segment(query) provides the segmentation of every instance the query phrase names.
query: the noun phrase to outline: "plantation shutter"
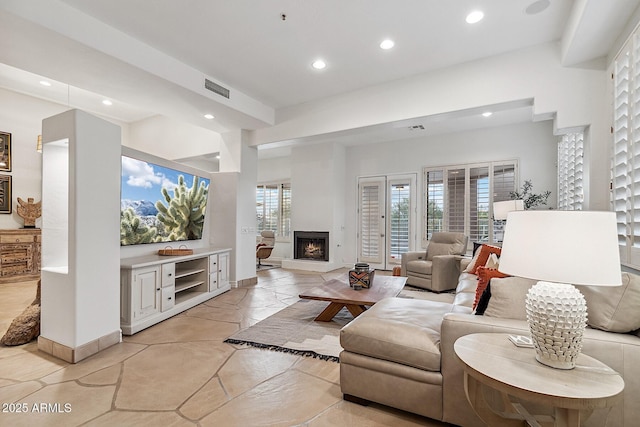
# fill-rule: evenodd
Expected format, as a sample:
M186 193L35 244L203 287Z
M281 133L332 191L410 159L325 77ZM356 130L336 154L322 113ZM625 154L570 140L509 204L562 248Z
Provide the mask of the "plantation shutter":
M389 214L389 227L390 237L388 240L390 263L399 263L403 253L409 251L410 243L410 230L411 184L405 180L398 180L397 182L391 181L389 184L389 195L390 199Z
M448 170L447 177L446 197L448 210L447 215L447 223L448 231L453 232L465 232L465 184L466 182L465 175L466 170L462 168Z
M359 246L358 261L379 264L383 262L383 243L385 202L384 203L385 180L378 178L373 178L369 179L360 179L359 184Z
M423 168L424 198L424 223L422 239L424 246L435 231L463 232L470 237L470 242L493 242L501 240L501 236L494 236L494 224L492 220L492 203L498 201L509 200L517 185L517 161L490 162L472 165Z
M278 231L278 186L274 184L275 185L261 185L257 187L256 194L257 231L260 232L265 230Z
M558 210L582 210L583 206L584 193L583 182L584 148L584 134L581 132L576 132L563 135L558 145Z
M491 204L490 208L491 214L493 220L493 203L507 200L511 200L511 195L516 189L516 163L509 162L502 164L498 163L493 165L493 172L491 176ZM504 236L504 221L489 221L490 226L491 242L501 242Z
M628 41L624 48L614 62L614 98L612 180L612 207L616 214L621 262L632 267L640 268L640 51L639 38L637 30Z
M423 245L430 239L433 232L444 231L443 219L444 207L444 170L431 170L424 173L424 188L426 189L424 210L425 214L425 223L423 239Z
M291 233L291 187L289 183L281 184L280 207L280 235L284 237L290 237Z
M469 228L469 235L471 240L477 242L489 242L489 202L490 198L489 179L489 166L483 167L475 167L470 169L470 189L469 193L470 199L470 208L469 217L470 221Z

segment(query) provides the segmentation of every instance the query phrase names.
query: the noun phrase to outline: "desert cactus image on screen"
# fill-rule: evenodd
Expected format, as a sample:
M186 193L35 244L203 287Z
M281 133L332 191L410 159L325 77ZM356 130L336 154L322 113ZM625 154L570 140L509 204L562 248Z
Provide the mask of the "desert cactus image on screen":
M160 222L164 224L165 229L168 233L168 241L201 239L202 235L208 190L208 186L196 176L193 177L193 183L190 188L186 186L184 177L181 174L178 179L178 185L173 190L173 196L171 196L168 190L163 187L161 191L165 202L157 201L155 205L158 211L157 217Z
M202 239L210 179L122 155L121 200L121 246L129 245Z
M137 244L152 243L156 241L157 229L154 227L149 227L136 213L133 208L128 208L121 211L121 236L120 234L121 245L132 245Z

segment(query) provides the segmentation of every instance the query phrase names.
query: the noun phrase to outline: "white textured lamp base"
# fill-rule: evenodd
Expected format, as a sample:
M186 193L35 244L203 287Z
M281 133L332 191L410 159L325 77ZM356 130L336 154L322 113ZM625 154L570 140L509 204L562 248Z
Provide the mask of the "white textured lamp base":
M577 358L582 348L582 339L587 319L587 311L585 298L573 285L545 282L540 281L529 290L526 299L526 308L527 318L536 353L536 360L545 365L560 369L573 369Z

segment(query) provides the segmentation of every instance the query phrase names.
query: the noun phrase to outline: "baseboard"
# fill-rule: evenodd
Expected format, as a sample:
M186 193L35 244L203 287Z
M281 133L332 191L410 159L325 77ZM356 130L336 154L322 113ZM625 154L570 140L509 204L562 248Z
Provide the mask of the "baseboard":
M236 286L234 287L252 286L257 284L258 280L257 276L249 278L236 281Z
M105 349L120 342L121 340L121 332L118 330L97 339L91 341L75 348L69 347L49 339L42 336L38 336L38 350L70 363L76 363Z

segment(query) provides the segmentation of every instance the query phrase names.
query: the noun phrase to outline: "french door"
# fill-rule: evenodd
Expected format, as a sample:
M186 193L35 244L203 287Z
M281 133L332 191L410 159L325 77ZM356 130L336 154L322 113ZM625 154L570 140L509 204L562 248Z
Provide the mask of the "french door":
M367 262L372 268L390 270L395 266L400 264L402 253L413 250L415 241L416 193L416 173L406 175L394 175L360 178L358 182L358 234L357 239L358 247L357 262Z

